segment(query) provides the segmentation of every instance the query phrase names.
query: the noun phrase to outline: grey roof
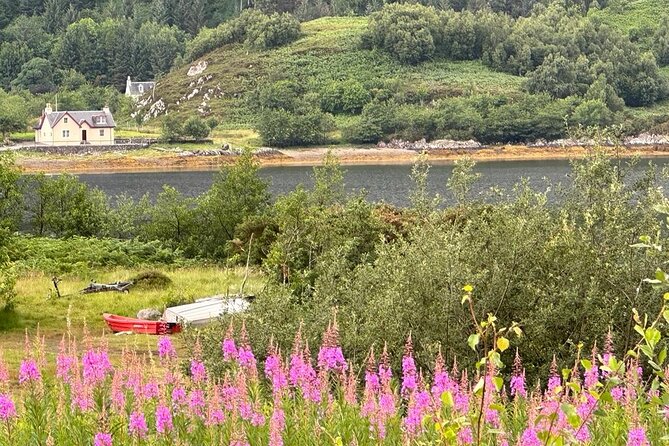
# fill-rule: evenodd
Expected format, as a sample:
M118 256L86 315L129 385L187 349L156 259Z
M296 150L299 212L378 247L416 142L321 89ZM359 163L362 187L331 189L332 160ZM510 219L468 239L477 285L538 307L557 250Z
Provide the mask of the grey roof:
M126 95L139 96L149 91L155 87L156 82L132 82L132 81L126 84ZM143 92L139 90L140 84L143 88Z
M53 128L63 117L67 116L71 117L80 127L85 122L92 128L107 128L116 127L112 114L106 111L61 111L49 113L43 117L35 128L37 129L41 128L44 117L49 121L50 126ZM101 121L99 117L104 117L105 119Z

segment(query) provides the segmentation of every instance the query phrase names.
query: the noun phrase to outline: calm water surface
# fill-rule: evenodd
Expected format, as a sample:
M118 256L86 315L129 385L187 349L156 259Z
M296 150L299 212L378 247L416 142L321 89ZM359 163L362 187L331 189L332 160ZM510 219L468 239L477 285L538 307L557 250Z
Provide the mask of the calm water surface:
M109 195L113 196L125 193L137 198L147 193L153 198L160 192L164 184L171 185L187 196L196 196L204 192L211 186L215 173L210 171L178 172L169 172L90 174L80 174L80 179L93 186L97 186ZM552 184L554 188L559 183L568 183L571 170L569 162L564 160L545 160L541 161L499 161L478 163L475 169L481 176L472 193L484 195L494 187L510 189L522 179L526 179L536 190L544 190ZM349 192L365 191L368 199L375 202L382 201L401 206L407 204L412 184L410 179L411 165L364 165L362 166L345 166L345 185ZM298 184L308 186L312 184L311 174L313 168L305 166L286 166L261 168L260 175L270 181L270 190L275 197L293 191ZM446 183L452 171L453 165L440 164L431 166L429 180L430 192L448 197ZM650 160L643 160L633 169L639 174L647 167ZM651 161L659 167L669 164L669 159L659 158Z

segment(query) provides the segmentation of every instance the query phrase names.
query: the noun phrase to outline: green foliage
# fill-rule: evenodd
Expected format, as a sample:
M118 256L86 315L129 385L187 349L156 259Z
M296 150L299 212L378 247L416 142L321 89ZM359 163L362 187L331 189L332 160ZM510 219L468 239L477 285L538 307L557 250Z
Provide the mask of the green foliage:
M195 203L192 199L185 197L173 187L164 185L161 193L157 196L155 204L147 209L148 218L146 223L139 228L140 238L146 241L161 240L174 249L184 246L194 234L196 222L194 212Z
M397 3L387 5L379 12L373 13L370 17L368 35L364 38L372 45L383 49L404 63L415 64L432 58L435 52L435 47L441 40L439 17L435 9L417 4L401 4Z
M106 195L97 189L93 189L72 175L64 174L53 177L41 174L28 180L30 184L27 199L28 216L35 234L40 236L51 235L58 237L69 237L77 235L87 237L99 234L102 229L107 209Z
M24 100L20 96L8 94L0 89L0 101L2 105L0 108L0 135L2 135L3 139L11 132L25 130L27 126L28 116Z
M267 15L256 9L245 9L239 16L232 20L221 24L214 29L203 28L188 45L187 51L188 59L192 61L215 49L227 44L244 43L249 46L264 49L269 49L287 44L295 40L301 35L300 24L295 17L287 13Z
M300 35L300 25L295 17L287 13L280 14L275 13L251 24L247 32L246 42L251 45L260 48L268 49L284 45L297 39Z
M342 81L333 81L323 87L321 94L321 109L332 114L347 113L352 114L359 113L370 100L370 94L360 83L352 79Z
M13 238L8 248L9 259L16 264L18 270L42 271L48 274L77 273L83 273L95 268L124 267L133 267L147 265L177 265L186 263L180 253L167 247L160 241L141 242L137 240L122 240L102 238L74 237L63 239L58 239L43 237L21 236Z
M262 139L263 144L278 147L321 144L327 141L327 133L333 129L334 123L332 116L324 113L314 107L307 107L295 113L281 109L271 109L261 112L256 128Z
M11 82L12 86L16 88L29 90L33 94L45 93L53 91L55 87L53 76L53 67L48 60L40 58L34 58L23 65L21 70L16 79Z
M161 140L169 142L178 140L184 133L184 125L182 120L176 116L167 114L168 115L164 117L161 126Z
M460 364L476 360L465 342L470 322L468 310L460 305L463 285L473 283L478 299L473 303L476 314L493 313L502 324L520 323L526 335L518 341L525 349L528 377L546 370L554 352L568 364L575 353L569 343L592 345L610 326L619 342L628 346L635 334L627 322L632 306L654 315L658 307L657 295L649 286L636 290L641 278L648 277L667 254L629 249L637 234L656 233L661 228L652 204L661 199L650 174L643 182L627 186L618 162L597 154L592 158L574 164L573 183L564 190L557 204L548 205L548 195L532 191L523 182L492 205L469 201L466 192L474 179L470 164L460 166L451 186L461 205L456 209L438 210L429 195L417 192L414 209L401 213L409 229L405 235L389 237L382 226L354 200L318 210L310 205L310 192L300 189L276 201L275 210L280 231L264 264L282 286L273 286L259 296L246 322L250 331L268 341L268 332L286 349L293 339L283 335L304 322L303 335L314 343L320 334L308 328L325 326L332 308L337 308L340 334L345 352L363 362L369 344L387 341L390 348L402 349L408 332L421 343L413 348L424 366L439 347ZM662 244L663 236L654 243Z
M183 136L189 137L196 140L200 140L204 139L208 137L211 129L207 123L200 117L195 116L190 118L184 123L183 132Z
M199 253L215 258L223 259L231 246L227 244L235 238L236 229L242 222L255 216L261 215L269 202L268 183L258 176L259 165L250 152L244 152L232 166L224 166L216 176L211 188L198 202L197 213L200 229L198 230L196 248Z

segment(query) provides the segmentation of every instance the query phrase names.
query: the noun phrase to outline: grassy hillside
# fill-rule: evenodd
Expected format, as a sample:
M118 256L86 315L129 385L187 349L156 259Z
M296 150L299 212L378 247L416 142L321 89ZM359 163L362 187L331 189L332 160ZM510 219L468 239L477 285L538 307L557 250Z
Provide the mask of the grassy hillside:
M407 66L378 51L359 49L359 39L368 22L366 17L327 17L301 24L304 36L288 46L268 51L256 51L239 44L223 46L203 58L209 65L200 75L189 77L187 73L190 65L177 69L159 81L155 94L155 100L162 98L169 112L185 117L194 113L205 102L211 110L211 115L219 119L223 129L248 129L255 118L246 98L258 85L282 78L298 79L308 85L320 86L330 80L354 78L367 85L392 78L400 79L399 91L404 94L417 96L429 101L442 97L463 95L480 92L500 93L518 91L523 78L493 71L478 62L456 62L445 60L436 60L416 66ZM247 132L220 131L214 136L227 136L234 142L238 136L245 142L254 140ZM211 90L209 101L203 96ZM188 99L196 87L199 91ZM150 103L142 111L149 110Z
M628 32L633 29L641 29L649 27L656 27L660 22L663 16L669 14L669 5L666 0L612 0L608 7L600 11L593 11L591 15L599 17L605 22L623 31Z

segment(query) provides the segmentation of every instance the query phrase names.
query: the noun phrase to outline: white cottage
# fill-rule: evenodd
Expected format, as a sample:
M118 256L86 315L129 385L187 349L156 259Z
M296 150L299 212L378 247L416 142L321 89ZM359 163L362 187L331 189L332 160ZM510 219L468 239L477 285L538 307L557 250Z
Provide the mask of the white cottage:
M76 145L80 144L109 145L114 143L114 133L115 123L111 112L107 106L98 111L53 111L51 106L48 102L38 123L34 128L35 132L35 143L50 145Z
M127 76L125 95L137 100L143 95L148 92L155 88L155 82L135 82L131 81L131 77Z

